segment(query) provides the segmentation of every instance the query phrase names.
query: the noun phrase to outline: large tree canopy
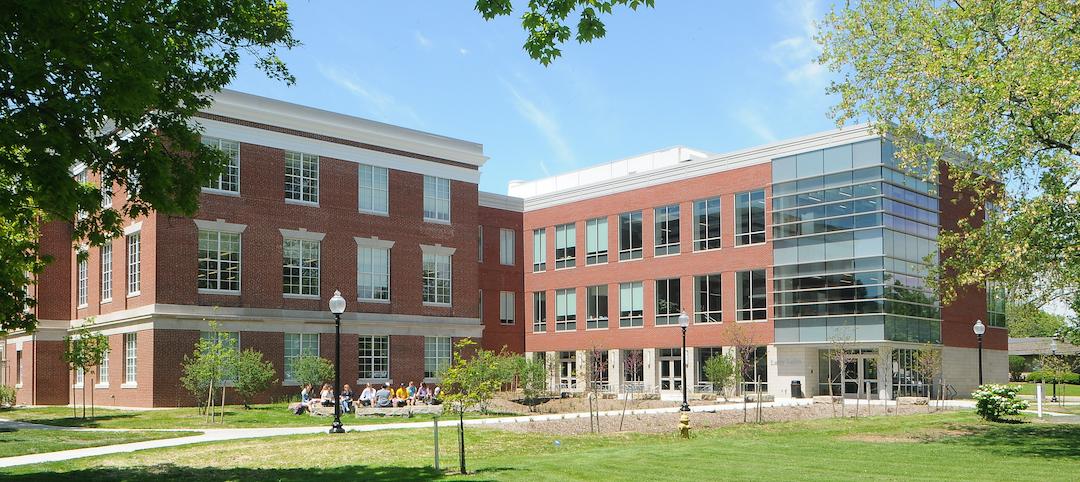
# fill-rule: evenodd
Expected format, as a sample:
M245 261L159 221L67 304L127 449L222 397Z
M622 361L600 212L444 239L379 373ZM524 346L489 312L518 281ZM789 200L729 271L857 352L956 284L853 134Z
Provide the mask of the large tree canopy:
M904 162L911 166L920 159L940 159L948 153L953 160L947 172L958 188L972 192L974 207L960 225L940 235L940 248L946 255L936 273L943 302L953 299L958 289L992 280L1006 286L1014 298L1043 303L1058 297L1080 309L1076 290L1080 287L1080 102L1080 3L1070 0L864 0L829 15L820 27L821 61L841 76L829 90L841 98L834 111L839 123L854 120L869 120L895 139ZM984 227L979 227L985 203L992 203Z
M153 210L167 214L194 214L201 185L219 172L224 164L224 155L201 145L198 132L188 123L193 114L209 105L209 94L223 88L233 79L242 54L248 54L271 78L293 81L275 50L295 46L285 4L276 0L118 0L76 1L0 0L0 182L0 330L33 329L37 320L23 308L34 304L23 289L48 261L39 250L38 236L41 223L56 220L75 220L74 237L96 245L121 232L125 217L136 217ZM103 209L99 187L75 181L72 169L81 164L102 176L106 191L122 190L129 196L123 205Z

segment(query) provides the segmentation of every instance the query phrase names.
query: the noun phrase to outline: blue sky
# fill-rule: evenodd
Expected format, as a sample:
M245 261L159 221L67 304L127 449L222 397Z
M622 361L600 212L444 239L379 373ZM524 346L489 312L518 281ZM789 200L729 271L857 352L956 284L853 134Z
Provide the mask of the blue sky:
M273 81L246 64L230 88L481 143L490 159L482 170L481 189L504 194L510 179L532 179L675 145L722 152L833 128L826 111L835 101L823 93L830 75L814 63L813 22L825 15L828 6L815 1L731 2L696 0L658 0L656 8L632 12L624 8L606 19L607 37L587 45L565 44L562 56L547 68L528 57L521 47L525 38L518 16L484 22L469 1L362 2L299 1L289 4L295 35L304 45L282 55L298 82L292 86Z

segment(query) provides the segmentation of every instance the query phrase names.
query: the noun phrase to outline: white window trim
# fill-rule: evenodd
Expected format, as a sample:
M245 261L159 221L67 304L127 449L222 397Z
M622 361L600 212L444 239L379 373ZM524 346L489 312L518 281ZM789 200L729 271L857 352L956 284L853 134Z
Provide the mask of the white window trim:
M241 172L242 167L241 156L241 141L211 136L202 136L203 139L210 138L218 141L216 146L212 146L216 149L220 149L220 145L221 141L237 142L237 190L233 191L216 188L206 187L202 187L202 192L211 194L236 197L240 197L240 193L242 177ZM220 184L221 174L217 179L219 185Z
M216 231L234 234L241 234L246 230L247 226L246 224L241 224L227 223L222 219L218 219L214 221L203 220L195 219L194 222L199 230Z
M516 294L512 291L499 291L500 309L500 325L505 326L511 326L516 325ZM504 308L506 308L507 300L509 300L509 307L510 309L508 313L504 313ZM503 317L504 314L508 314L508 318Z
M389 206L390 202L389 193L389 173L390 169L382 166L378 166L371 164L361 164L363 163L357 165L358 181L358 186L357 190L358 196L358 212L364 214L386 217L389 217ZM385 212L371 209L365 209L361 207L361 194L363 191L361 173L364 166L370 167L373 169L383 169L387 171L387 183L385 187L386 188L381 190L386 192L386 201L387 209Z
M516 266L516 232L512 229L500 228L500 264L504 266ZM505 237L509 235L509 251L510 259L507 263L503 258L505 246L504 245Z
M107 304L112 302L112 294L114 281L113 276L113 266L114 266L111 240L106 242L110 249L109 264L109 288L110 297L104 297L105 288L104 277L106 264L103 259L102 252L104 245L99 248L99 256L98 256L100 264L99 282L100 285L99 292L103 294L98 304Z
M360 249L387 250L387 287L391 289L392 267L392 249L395 243L394 241L380 240L376 237L369 238L353 237L357 244L357 284L359 289L360 263ZM388 299L383 299L367 298L361 297L358 289L357 302L370 303L387 304L391 303L393 296L393 291L389 290Z
M770 240L770 236L767 234L771 225L769 222L769 210L765 208L765 222L763 231L749 231L746 233L738 233L738 226L739 219L738 208L738 197L744 195L748 196L748 202L750 201L749 197L753 192L761 191L764 193L765 189L757 189L753 190L736 193L733 197L732 211L734 214L734 218L732 227L733 239L733 248L740 248L754 246L759 246L765 244ZM738 238L741 236L752 236L757 233L761 233L765 237L764 241L754 243L738 244ZM765 195L765 199L768 199L769 195Z
M359 237L353 237L358 247L362 247L380 249L392 249L395 244L395 241L389 240L384 240L374 236L369 238Z
M303 338L310 336L315 337L317 341L320 339L320 334L316 332L287 332L283 333L283 340L285 335L300 335L301 339L300 344L300 353L298 357L306 356L303 353ZM297 386L300 384L297 380L284 376L284 369L285 351L283 345L283 362L282 366L283 374L282 386ZM317 352L315 356L321 356L321 344L317 342L316 346Z
M422 306L445 307L452 307L453 285L453 255L457 248L452 248L444 247L438 244L434 246L425 245L421 244L422 256L429 254L436 256L445 256L449 258L450 264L450 272L449 274L451 302L440 302L422 301ZM423 292L420 297L423 299ZM421 292L423 290L421 284ZM423 259L420 263L423 264Z
M360 334L359 337L368 337L372 338L377 337L387 337L387 354L386 358L387 364L387 377L383 378L359 378L359 370L358 371L358 375L357 384L372 383L372 384L379 383L384 383L393 379L390 376L392 363L391 350L391 346L392 342L391 337L389 334L384 335ZM359 339L358 342L358 354L357 358L358 368L359 369L359 358L360 354L359 345Z
M227 231L219 230L220 232L228 234L236 234L241 235L240 249L238 253L240 257L241 282L236 290L197 288L197 294L240 296L242 292L243 280L242 272L243 268L243 242L242 231L246 229L246 225L230 224L221 222L221 219L216 222L211 222L215 225L225 225L235 229L240 229L237 231ZM213 229L206 229L199 226L199 230L215 231ZM198 227L200 220L195 220ZM208 223L205 220L201 223Z
M141 221L132 224L124 228L123 232L124 236L128 236L136 233L141 231L142 225Z
M447 219L432 218L423 213L423 221L436 224L440 224L451 225L453 217L452 215L453 203L452 198L453 194L452 181L448 178L432 175L425 175L425 177L431 177L435 179L436 185L436 192L434 198L437 204L438 198L437 194L438 188L438 182L444 180L447 182L448 193L447 204ZM426 178L422 191L422 202L428 198L426 190ZM436 216L439 214L436 210Z
M322 242L326 234L307 231L304 227L297 230L292 230L281 228L279 230L283 238L288 239Z
M453 256L457 248L443 246L440 244L430 245L420 244L422 254L430 254L440 256Z

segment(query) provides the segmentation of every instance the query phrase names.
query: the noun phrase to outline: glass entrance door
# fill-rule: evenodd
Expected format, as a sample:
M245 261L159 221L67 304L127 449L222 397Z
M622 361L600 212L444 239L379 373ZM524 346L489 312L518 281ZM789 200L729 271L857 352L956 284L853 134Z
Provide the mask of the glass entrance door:
M850 358L845 361L845 366L843 373L844 397L849 398L865 398L868 389L872 398L876 398L877 378L876 355L871 353L850 354Z
M682 390L682 366L680 353L680 349L661 349L659 358L660 372L660 390Z

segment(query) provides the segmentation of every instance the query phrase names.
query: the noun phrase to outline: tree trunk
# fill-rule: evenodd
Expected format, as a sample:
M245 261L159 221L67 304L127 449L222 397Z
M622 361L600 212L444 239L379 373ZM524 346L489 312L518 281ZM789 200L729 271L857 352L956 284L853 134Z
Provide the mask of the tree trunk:
M465 451L464 430L463 418L464 410L464 405L462 404L459 409L459 469L461 474L466 474L466 465Z
M221 386L221 412L219 418L219 423L224 424L224 417L225 409L224 411L225 401L225 392L226 388L223 382Z
M213 405L212 399L214 386L213 385L213 381L211 380L208 390L208 394L205 414L204 423L210 423L212 415L211 409Z

